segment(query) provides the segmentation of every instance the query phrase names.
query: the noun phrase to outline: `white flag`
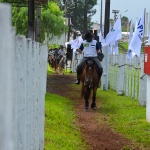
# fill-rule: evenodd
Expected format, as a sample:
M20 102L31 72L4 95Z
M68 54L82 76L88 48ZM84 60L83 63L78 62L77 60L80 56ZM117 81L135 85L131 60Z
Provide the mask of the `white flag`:
M128 44L128 49L127 56L130 60L132 58L132 54L130 49L129 51L129 46L133 36L133 32L132 19L129 24L130 24L130 30Z
M133 58L136 54L139 58L140 57L140 53L141 49L142 40L144 32L144 11L141 17L138 22L137 26L135 30L135 32L131 40L129 47L129 52L133 53L132 54L132 56Z
M108 44L112 44L116 41L122 38L122 34L121 21L120 17L118 17L117 21L116 21L112 30L108 33L106 37L106 41Z
M109 50L108 52L110 53L108 54L112 54L113 50L112 52L112 44L109 44L109 48L108 46Z

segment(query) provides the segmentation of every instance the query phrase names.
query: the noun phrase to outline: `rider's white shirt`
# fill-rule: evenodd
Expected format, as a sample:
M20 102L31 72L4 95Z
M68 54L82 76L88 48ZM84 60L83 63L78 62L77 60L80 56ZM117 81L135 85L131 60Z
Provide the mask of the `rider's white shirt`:
M64 50L60 49L58 52L58 54L62 56L65 55L65 50L63 49Z
M95 40L90 41L92 42L87 42L85 39L83 42L83 48L84 46L83 53L84 57L97 57L97 53L96 46L97 41Z

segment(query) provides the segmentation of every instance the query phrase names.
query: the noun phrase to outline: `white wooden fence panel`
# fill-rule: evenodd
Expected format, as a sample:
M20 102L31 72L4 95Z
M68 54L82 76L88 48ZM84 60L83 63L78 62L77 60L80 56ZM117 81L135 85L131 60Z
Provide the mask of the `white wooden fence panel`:
M104 67L103 68L103 73L101 82L102 84L101 83L102 87L103 90L108 90L108 85L109 71L109 59L108 50L108 46L105 46L103 49L103 54L104 52L105 59L103 59L102 63L103 67L104 65L106 66Z
M26 141L25 134L26 116L25 117L26 111L26 77L26 63L25 65L26 59L26 41L25 37L21 36L22 37L16 37L16 49L15 53L16 57L16 62L17 80L17 87L16 92L17 97L16 104L16 112L17 130L17 150L26 150L26 144L25 139Z
M0 4L0 49L1 51L0 60L0 118L1 122L0 127L0 150L44 150L44 119L45 115L44 109L45 105L44 104L46 89L47 65L47 45L42 45L36 42L31 41L31 39L26 39L25 36L17 36L15 39L15 33L11 25L11 6L7 4Z
M34 138L32 129L33 115L33 95L34 91L33 86L34 81L33 74L33 68L34 70L33 63L33 56L32 41L31 39L27 39L27 57L26 64L27 62L26 78L26 100L27 98L26 107L26 146L27 150L32 150L33 148L33 138Z
M14 131L14 125L15 125L13 121L14 112L13 109L15 98L15 94L12 89L16 88L15 87L15 80L14 82L15 75L11 73L14 72L15 65L14 42L14 37L15 39L14 33L11 26L11 9L10 5L2 4L0 6L0 54L0 149L3 150L15 150L14 147L15 137L14 139L14 134L13 129Z
M39 115L39 150L43 150L44 144L44 130L43 126L44 128L45 116L45 99L46 87L47 71L47 67L44 66L47 66L47 60L44 58L47 58L47 51L43 51L45 48L46 50L46 45L40 45L39 54L40 54L39 57L40 62L39 60L40 69L39 72L40 77L39 81L40 81L39 89L40 97L39 95L40 100Z
M118 95L122 95L124 92L124 75L125 65L124 67L125 62L125 58L124 54L121 54L119 58L118 56L118 72L117 87L117 93Z
M147 83L147 75L144 74L144 55L141 55L140 64L141 68L140 75L140 79L139 94L139 101L140 105L145 106L146 106L146 94L147 88L146 83L147 85L146 81Z

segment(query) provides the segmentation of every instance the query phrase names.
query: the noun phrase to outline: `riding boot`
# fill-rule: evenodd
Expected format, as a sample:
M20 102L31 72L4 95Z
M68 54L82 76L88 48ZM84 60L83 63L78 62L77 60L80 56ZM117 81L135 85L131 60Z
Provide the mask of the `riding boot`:
M77 84L80 84L80 78L79 78L73 83Z
M101 79L99 79L98 85L98 89L101 85Z
M101 85L101 73L99 76L98 89Z
M78 84L80 84L80 74L81 74L79 69L77 69L77 80L73 83Z

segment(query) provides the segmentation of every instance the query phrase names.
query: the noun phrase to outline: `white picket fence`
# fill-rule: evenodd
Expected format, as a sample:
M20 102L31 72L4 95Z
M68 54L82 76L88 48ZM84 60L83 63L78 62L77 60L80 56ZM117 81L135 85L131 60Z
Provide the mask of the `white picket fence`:
M102 62L103 69L104 69L102 77L102 88L103 90L107 90L108 88L117 91L118 96L119 95L124 95L132 98L139 101L140 106L146 106L146 117L149 122L150 122L150 75L145 74L144 71L144 54L141 54L141 58L135 57L132 60L128 59L126 54L120 54L116 55L112 54L112 55L107 53L109 48L105 47L103 52L105 56ZM76 68L83 56L84 55L80 54L75 57L74 57L72 65L72 71L76 73Z
M120 54L118 55L109 55L109 88L115 90L116 90L118 95L125 95L133 98L134 99L139 100L139 103L144 106L146 105L146 86L144 86L145 84L147 75L145 75L143 71L144 69L144 64L143 60L144 58L142 53L140 58L139 58L135 56L132 60L128 59L126 54Z
M108 88L114 90L116 90L118 95L125 95L133 98L134 99L138 99L141 105L145 106L146 104L146 80L147 76L148 75L144 74L144 56L142 53L140 58L136 57L130 60L128 59L126 54L120 54L116 55L112 54L109 54L109 58L108 63L106 63L102 62L103 66L103 68L106 68L106 65L108 65ZM79 54L74 57L72 65L72 71L75 72L76 72L76 68L83 56L82 54ZM102 83L104 82L102 76ZM105 62L105 57L104 60Z
M8 4L4 4L0 3L0 123L0 150L44 150L44 121L45 115L44 108L44 104L46 89L47 67L47 45L43 45L39 43L35 42L30 39L26 39L25 36L16 36L13 28L11 24L11 6Z

